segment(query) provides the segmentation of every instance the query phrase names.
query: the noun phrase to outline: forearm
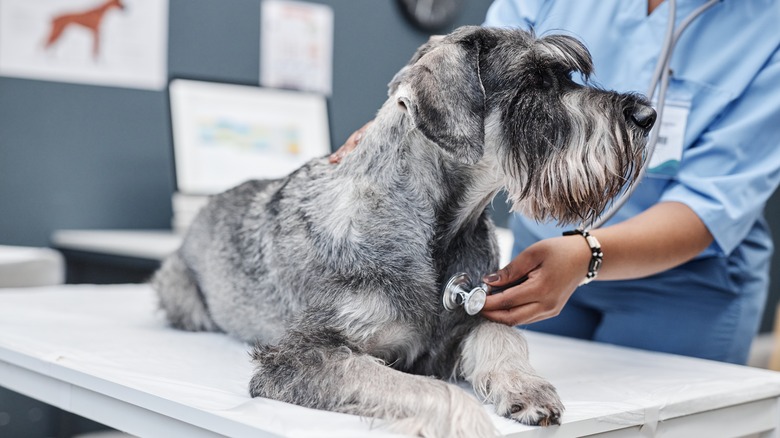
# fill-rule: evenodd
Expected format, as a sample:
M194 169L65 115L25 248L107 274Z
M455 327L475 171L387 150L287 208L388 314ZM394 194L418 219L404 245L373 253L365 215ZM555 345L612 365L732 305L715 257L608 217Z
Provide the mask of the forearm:
M672 268L688 261L697 255L712 243L713 237L696 213L684 204L676 202L662 202L634 217L618 224L591 232L600 242L604 255L603 264L598 276L598 280L617 280L639 278L654 274Z

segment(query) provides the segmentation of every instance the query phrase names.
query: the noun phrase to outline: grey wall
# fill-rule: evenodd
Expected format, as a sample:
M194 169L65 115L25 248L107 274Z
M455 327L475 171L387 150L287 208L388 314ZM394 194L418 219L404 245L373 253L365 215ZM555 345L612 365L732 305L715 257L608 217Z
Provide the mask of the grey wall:
M0 244L48 245L52 230L66 228L169 228L171 215L170 196L174 188L171 137L167 93L6 78L0 78ZM428 34L414 29L405 21L395 0L323 0L314 2L332 5L335 17L333 95L329 102L332 143L337 146L354 130L370 119L386 97L386 83L409 58L417 46L427 40ZM247 84L258 84L260 0L170 0L169 55L169 78L177 77ZM491 0L469 0L455 25L481 23ZM780 230L780 198L774 197L766 215L775 230ZM769 330L780 288L774 285L763 330ZM776 259L773 272L780 272L780 263Z
M67 228L169 228L171 215L170 196L174 188L171 137L167 93L160 92L5 78L0 78L0 244L47 245L53 230ZM352 132L372 117L386 97L386 84L420 44L427 40L428 34L414 29L403 17L395 0L330 0L314 2L331 5L335 16L333 95L329 102L332 143L337 146ZM258 84L260 0L170 0L169 51L169 77L251 84ZM480 24L489 5L489 0L467 1L455 25Z

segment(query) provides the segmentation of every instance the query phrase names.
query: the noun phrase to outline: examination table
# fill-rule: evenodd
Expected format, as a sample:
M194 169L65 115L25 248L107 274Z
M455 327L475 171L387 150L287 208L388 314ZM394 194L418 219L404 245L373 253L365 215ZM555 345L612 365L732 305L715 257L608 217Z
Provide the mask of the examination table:
M384 429L381 421L309 409L271 400L250 398L246 389L252 372L248 346L223 334L182 332L166 327L162 314L157 309L153 291L146 285L69 285L7 290L0 291L0 385L134 435L154 437L332 437L397 436ZM566 407L561 426L542 428L524 426L494 415L491 406L485 406L502 435L511 437L650 436L681 437L780 436L780 373L738 366L562 338L528 332L531 360L538 372L555 384Z

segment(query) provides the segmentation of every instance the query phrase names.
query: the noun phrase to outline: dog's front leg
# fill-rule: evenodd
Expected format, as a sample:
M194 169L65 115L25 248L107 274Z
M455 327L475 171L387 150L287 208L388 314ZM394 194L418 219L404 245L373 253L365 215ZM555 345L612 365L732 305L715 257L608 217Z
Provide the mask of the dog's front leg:
M480 403L460 388L437 379L403 373L386 366L377 358L360 352L359 347L352 345L335 330L322 328L309 332L290 332L275 346L259 345L254 348L253 357L256 369L250 384L250 392L253 397L266 397L307 407L389 420L389 429L405 434L431 438L457 438L490 437L496 435L492 422Z
M517 329L488 321L484 321L468 334L463 342L459 366L461 375L472 384L476 393L494 405L498 414L529 425L546 425L559 424L563 406L554 387L544 379L538 376L529 363L526 340Z

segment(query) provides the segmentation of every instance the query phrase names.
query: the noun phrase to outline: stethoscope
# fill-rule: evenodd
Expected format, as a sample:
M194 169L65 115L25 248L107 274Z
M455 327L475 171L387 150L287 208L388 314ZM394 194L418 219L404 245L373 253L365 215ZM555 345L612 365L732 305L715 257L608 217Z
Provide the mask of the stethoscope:
M657 145L670 77L672 72L669 68L672 53L684 30L698 17L707 10L722 0L709 0L689 14L679 25L675 26L677 0L667 0L669 4L668 21L663 45L647 91L645 94L651 101L658 87L657 114L655 119L659 121L651 131L646 148L646 156L642 167L634 182L641 181L647 173L647 169ZM490 287L483 283L473 287L469 275L465 273L459 273L451 277L444 288L442 299L445 309L452 311L462 306L468 315L476 315L483 308L489 291L493 294L518 285L527 280L526 276L511 284L498 289ZM634 183L629 186L618 199L613 202L608 210L590 224L581 223L579 227L581 230L599 228L613 216L624 205L635 190L638 184Z

